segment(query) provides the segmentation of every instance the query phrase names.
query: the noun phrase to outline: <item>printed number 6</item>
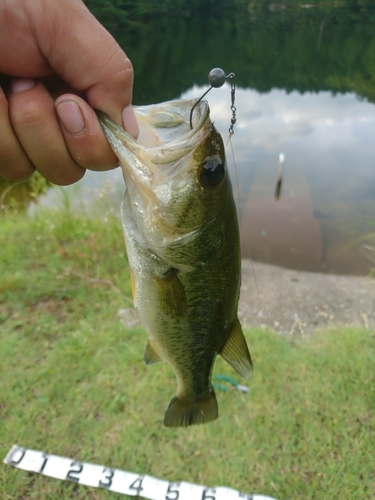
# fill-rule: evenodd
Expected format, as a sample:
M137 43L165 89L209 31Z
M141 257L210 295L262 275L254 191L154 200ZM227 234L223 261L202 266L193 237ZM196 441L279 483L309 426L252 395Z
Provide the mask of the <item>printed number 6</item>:
M178 488L179 484L180 483L174 483L176 484L171 483L173 484L169 484L166 497L165 496L165 500L178 500L179 496L179 491L176 489L172 489L174 488ZM176 495L174 496L170 496L169 494Z
M204 490L202 494L202 500L215 500L215 496L213 495L216 491L215 489L208 488ZM211 491L213 494L207 494Z

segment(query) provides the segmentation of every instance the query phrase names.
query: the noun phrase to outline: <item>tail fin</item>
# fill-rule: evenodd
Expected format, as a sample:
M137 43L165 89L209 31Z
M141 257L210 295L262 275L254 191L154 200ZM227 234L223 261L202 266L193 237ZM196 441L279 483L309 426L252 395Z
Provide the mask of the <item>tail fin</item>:
M186 427L191 425L204 423L212 421L218 418L218 407L214 390L212 390L208 395L203 398L192 401L190 400L179 399L176 395L171 401L164 419L164 425L168 427Z

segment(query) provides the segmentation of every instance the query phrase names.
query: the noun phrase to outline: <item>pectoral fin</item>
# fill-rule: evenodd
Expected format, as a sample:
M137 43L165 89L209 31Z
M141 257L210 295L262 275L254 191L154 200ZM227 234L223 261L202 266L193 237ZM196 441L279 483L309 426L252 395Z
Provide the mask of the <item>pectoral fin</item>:
M228 339L219 353L242 377L247 378L251 375L252 369L252 362L245 338L240 324L238 319L236 319L235 323Z
M187 311L187 300L183 286L178 278L175 268L170 268L166 274L163 277L155 276L158 287L158 299L160 308L167 314L173 316L183 316Z
M150 365L164 360L161 358L149 341L146 346L144 354L144 361L146 365Z

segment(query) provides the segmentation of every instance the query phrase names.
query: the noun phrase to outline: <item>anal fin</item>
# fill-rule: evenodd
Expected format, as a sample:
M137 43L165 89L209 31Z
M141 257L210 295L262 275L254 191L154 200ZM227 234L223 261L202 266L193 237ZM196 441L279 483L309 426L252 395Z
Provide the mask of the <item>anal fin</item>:
M146 346L144 354L144 361L146 365L150 365L158 362L163 361L163 360L149 341Z
M252 363L247 344L238 319L237 318L228 339L219 353L242 377L247 378L251 375L252 369Z

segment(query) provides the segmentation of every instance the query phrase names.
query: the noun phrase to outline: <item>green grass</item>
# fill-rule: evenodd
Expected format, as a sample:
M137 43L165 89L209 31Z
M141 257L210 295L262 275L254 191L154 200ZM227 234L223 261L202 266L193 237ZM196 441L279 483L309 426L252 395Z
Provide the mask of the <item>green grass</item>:
M117 317L118 310L127 306L131 292L120 224L114 217L89 218L49 213L32 220L10 214L0 220L0 454L1 461L14 443L56 454L176 481L183 480L211 486L224 485L249 493L261 493L279 499L369 499L375 497L374 451L375 447L375 337L373 332L355 328L345 328L317 333L310 339L285 339L270 331L257 328L246 332L255 366L250 393L218 392L220 418L211 424L183 429L167 429L162 426L163 416L176 387L175 375L167 364L159 364L147 368L142 361L147 334L139 327L126 330ZM0 499L123 499L127 497L29 473L0 464ZM230 367L219 358L214 373L234 375Z

